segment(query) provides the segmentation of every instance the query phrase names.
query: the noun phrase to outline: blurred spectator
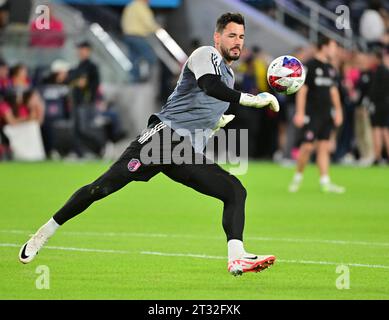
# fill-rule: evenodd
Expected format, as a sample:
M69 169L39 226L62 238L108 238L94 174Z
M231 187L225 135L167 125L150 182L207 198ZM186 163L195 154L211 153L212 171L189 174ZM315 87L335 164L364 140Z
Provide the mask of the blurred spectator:
M71 102L69 86L67 84L68 72L71 66L66 61L60 60L55 60L51 66L51 73L43 82L43 84L40 88L46 106L45 111L45 118L42 127L42 134L44 146L47 157L51 158L55 148L62 149L55 143L60 139L55 139L59 134L55 127L59 122L70 118L70 104Z
M29 105L32 109L29 111L37 115L36 121L37 119L41 125L44 117L44 104L40 96L39 92L31 87L27 67L23 64L19 63L11 68L10 72L10 76L11 86L9 91L14 95L16 100L16 104L21 105Z
M8 66L4 60L0 59L0 95L4 96L11 88L12 85L9 76L9 70Z
M357 55L357 60L356 62L360 70L360 77L356 85L358 99L355 112L355 141L357 149L359 153L359 164L363 166L368 166L372 164L374 160L374 155L372 137L372 130L368 112L368 96L370 89L372 78L379 62L374 53L369 53L359 52Z
M360 71L355 62L355 52L349 52L343 48L339 48L339 53L332 63L332 64L337 72L337 76L338 88L343 109L343 125L339 128L334 144L336 141L336 148L334 156L334 160L346 164L352 164L354 161L353 149L354 133L354 117L355 109L358 97L357 95L356 86L360 76Z
M241 73L242 71L242 83L241 81L242 90L249 93L254 94L258 94L259 88L257 81L258 76L255 62L255 58L253 54L251 53L244 61L239 67L240 71Z
M260 92L268 91L269 89L267 79L267 70L268 66L272 60L272 57L264 51L261 47L257 46L253 46L252 49L253 59L253 63L255 71L255 77L257 85L258 88Z
M380 0L370 0L368 9L364 11L360 19L360 34L368 43L373 44L379 41L385 33L385 22L383 17L380 12L380 11L384 10L382 4Z
M126 136L126 132L122 128L120 118L115 105L104 100L102 93L98 92L98 98L96 106L97 111L96 116L94 119L94 123L98 126L103 126L108 140L114 143L120 140Z
M35 47L43 48L45 49L60 48L64 45L65 39L64 29L63 22L58 18L54 14L53 5L48 5L50 18L48 28L42 28L38 22L37 24L37 19L33 19L30 26L30 46Z
M383 50L383 54L381 62L377 69L377 70L373 77L369 95L371 103L370 106L371 121L373 129L373 138L375 158L375 164L381 163L382 159L382 155L383 143L385 146L387 155L389 158L389 92L388 88L389 78L389 45Z
M11 125L25 121L35 118L35 114L30 112L25 104L17 104L17 100L15 95L11 95L5 100L1 98L0 103L0 126L2 127L7 124L11 124Z
M150 75L151 69L156 63L157 59L153 49L147 41L147 37L156 32L160 27L156 21L153 13L149 6L149 0L134 0L124 8L121 20L122 29L125 37L124 39L128 47L128 51L129 57L133 65L131 72L132 76L132 80L136 82L140 81L147 80ZM144 65L149 70L142 72L143 68ZM142 64L142 60L146 62L146 64Z
M79 61L78 66L69 72L69 81L72 91L72 116L74 120L75 148L78 157L84 157L88 151L92 151L96 156L100 157L105 143L105 138L100 130L94 127L93 120L97 113L96 106L98 90L100 83L99 71L97 66L91 59L92 47L89 42L83 41L77 45Z
M0 32L7 26L9 19L10 5L9 0L0 0Z
M274 152L277 148L277 114L270 110L260 109L240 108L233 105L231 111L237 115L237 120L233 127L248 129L248 154L250 158L262 157L271 158ZM236 89L253 94L257 94L264 91L269 91L267 80L267 67L271 57L258 46L254 46L251 48L244 48L241 55L241 63L235 67L236 73Z
M248 131L248 156L252 158L259 156L259 148L258 137L260 133L261 125L261 119L266 116L263 111L259 109L249 108L238 108L236 111L238 121L242 123L242 127L245 127ZM239 86L239 90L256 95L260 92L257 83L255 63L255 58L252 50L246 48L241 59L242 61L237 68L238 69L239 79L237 83Z
M88 105L94 104L96 100L97 91L100 84L100 80L98 68L96 64L91 60L91 55L92 47L90 43L85 40L77 45L78 51L79 62L78 66L70 71L69 76L69 81L73 83L74 87L73 93L73 97L75 106Z
M24 92L30 88L30 81L29 79L27 66L21 63L14 65L10 70L11 91L15 92L20 98Z
M70 65L67 61L59 59L57 59L51 64L51 68L50 69L51 73L44 81L44 83L49 84L56 84L63 85L67 83L69 71L70 69Z
M40 125L43 123L44 119L44 112L45 108L44 103L38 91L34 89L30 89L24 92L22 101L21 106L25 107L28 111L30 116L30 119L33 119L37 121Z
M18 97L13 93L9 94L5 101L0 102L0 126L2 146L0 154L5 150L7 160L13 158L21 160L28 160L33 158L36 160L42 160L44 157L40 129L40 125L43 120L43 105L39 95L35 90L26 90L23 95L21 102Z
M14 93L8 93L7 97L4 99L0 96L0 124L1 148L2 158L4 157L3 153L5 152L7 160L11 157L10 143L7 136L4 134L3 130L4 126L9 125L15 125L24 122L34 120L39 123L43 120L41 107L43 106L39 102L38 96L34 96L34 93L31 91L27 91L24 96L23 100L19 101L17 97Z

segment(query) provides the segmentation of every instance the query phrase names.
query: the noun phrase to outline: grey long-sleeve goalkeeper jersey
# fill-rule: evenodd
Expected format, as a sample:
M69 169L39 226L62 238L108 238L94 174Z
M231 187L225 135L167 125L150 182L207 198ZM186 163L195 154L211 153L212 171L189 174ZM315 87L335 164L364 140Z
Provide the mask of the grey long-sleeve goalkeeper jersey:
M169 126L179 134L189 136L193 147L196 152L202 152L208 140L222 115L229 108L229 103L217 99L206 94L197 84L197 80L205 74L210 74L221 75L221 79L228 87L233 88L234 84L234 74L232 70L224 61L220 53L213 46L204 46L195 50L190 56L183 67L175 89L166 102L161 111L155 114L160 120Z

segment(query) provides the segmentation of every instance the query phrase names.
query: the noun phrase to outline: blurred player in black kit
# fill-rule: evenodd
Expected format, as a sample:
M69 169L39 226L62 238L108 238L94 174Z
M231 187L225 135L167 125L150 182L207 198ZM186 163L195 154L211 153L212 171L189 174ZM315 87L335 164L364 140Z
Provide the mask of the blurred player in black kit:
M302 128L303 141L300 147L295 174L289 188L289 192L296 192L299 190L303 177L304 168L309 161L315 146L317 154L316 160L320 175L320 184L322 192L345 193L345 188L334 184L330 180L329 174L330 154L330 135L334 126L339 127L343 121L342 107L336 79L336 72L330 63L333 58L335 58L338 52L338 42L323 36L319 41L318 46L318 50L314 58L306 64L307 74L306 81L302 88L296 93L296 112L293 120L296 127Z
M369 94L370 105L369 107L371 122L373 129L373 139L375 159L374 164L380 164L382 160L382 153L383 145L385 145L387 155L389 158L389 44L384 48L381 62L372 78L372 82Z

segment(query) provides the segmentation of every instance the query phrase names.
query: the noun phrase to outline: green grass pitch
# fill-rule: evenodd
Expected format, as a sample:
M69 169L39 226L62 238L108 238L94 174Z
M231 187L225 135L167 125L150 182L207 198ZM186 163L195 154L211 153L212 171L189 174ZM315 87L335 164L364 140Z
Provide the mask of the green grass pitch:
M135 182L107 198L91 206L87 211L65 224L49 242L32 263L23 266L17 259L19 248L37 228L49 218L77 188L91 181L107 169L108 164L103 162L77 163L4 163L0 164L0 207L1 213L0 236L0 299L389 299L389 170L385 168L369 168L333 167L331 172L334 181L347 187L345 195L322 194L319 189L317 169L313 166L308 167L302 188L298 194L288 194L287 187L294 170L269 163L250 163L248 173L239 177L248 190L246 210L245 243L247 251L259 254L274 254L278 259L273 267L260 273L246 274L240 277L233 277L226 271L226 243L221 224L222 203L171 181L161 174L147 183ZM39 266L48 266L49 289L37 289L40 277ZM348 272L336 273L340 265L346 265ZM336 283L346 285L349 279L349 289L338 289Z

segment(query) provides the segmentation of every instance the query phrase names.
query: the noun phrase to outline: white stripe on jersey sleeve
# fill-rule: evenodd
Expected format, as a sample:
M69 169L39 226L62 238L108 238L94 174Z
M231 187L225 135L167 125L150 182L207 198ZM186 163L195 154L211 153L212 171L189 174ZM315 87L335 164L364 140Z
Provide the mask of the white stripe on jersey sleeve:
M219 52L214 47L210 46L204 46L197 49L192 53L188 59L188 63L187 66L194 74L197 81L201 77L206 74L211 74L220 75L220 65L222 58Z

